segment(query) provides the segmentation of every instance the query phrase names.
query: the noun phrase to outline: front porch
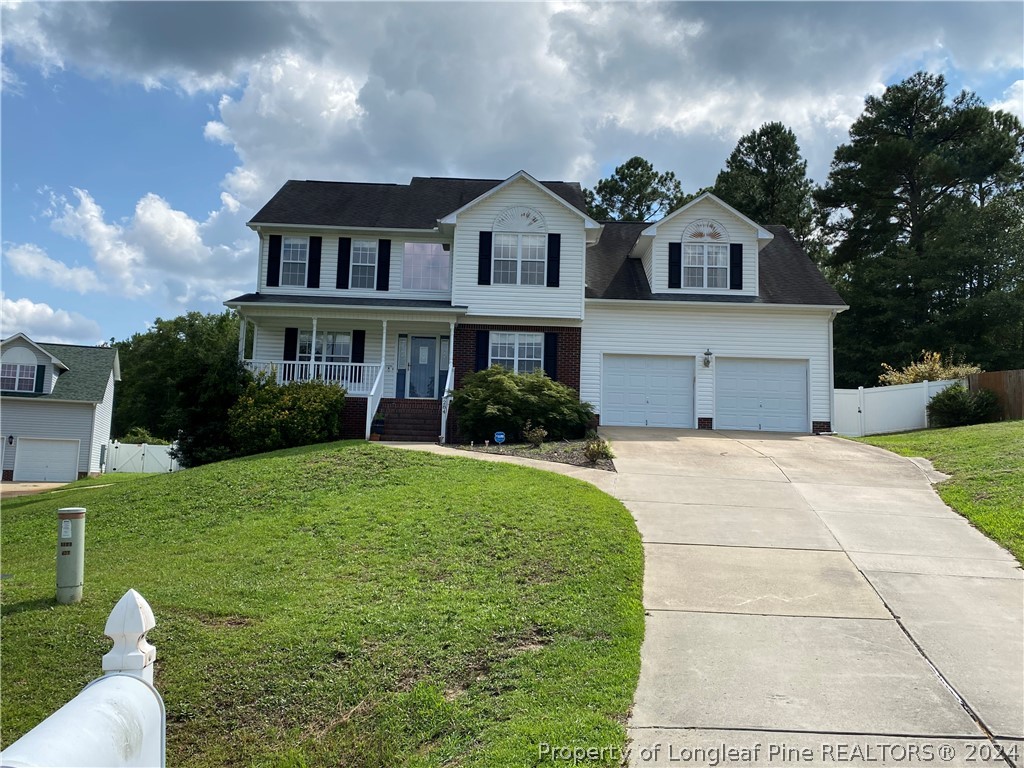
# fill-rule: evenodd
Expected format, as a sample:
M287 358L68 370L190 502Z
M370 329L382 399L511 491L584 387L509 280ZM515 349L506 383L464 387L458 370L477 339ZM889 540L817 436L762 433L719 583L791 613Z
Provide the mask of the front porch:
M375 416L383 420L383 439L442 442L446 440L448 403L455 379L452 343L456 319L425 318L409 313L384 318L268 315L244 314L239 343L240 359L248 369L271 377L280 384L296 381L320 381L345 388L347 394L344 437L369 439Z

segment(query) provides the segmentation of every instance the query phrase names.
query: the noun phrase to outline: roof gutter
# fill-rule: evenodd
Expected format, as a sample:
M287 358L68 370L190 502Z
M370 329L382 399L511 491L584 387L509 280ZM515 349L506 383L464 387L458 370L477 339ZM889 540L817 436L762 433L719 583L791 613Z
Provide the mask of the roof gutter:
M464 315L468 312L468 307L453 306L447 307L421 307L377 305L325 304L303 303L271 302L256 301L248 302L224 301L224 305L232 309L275 308L300 309L305 308L322 310L327 309L343 311L377 311L400 312L444 313L449 312Z
M348 231L354 232L371 231L379 231L426 234L434 234L438 233L438 228L400 228L390 227L323 225L312 225L277 223L270 223L250 221L245 225L255 231L259 232L263 229L283 229L307 232L313 230Z
M780 303L762 303L699 301L671 301L651 299L612 299L588 298L584 300L588 303L604 305L615 305L652 306L660 308L666 308L682 306L690 306L728 308L746 307L759 309L782 310L793 309L823 311L830 311L836 314L847 310L850 306L844 305L784 304Z

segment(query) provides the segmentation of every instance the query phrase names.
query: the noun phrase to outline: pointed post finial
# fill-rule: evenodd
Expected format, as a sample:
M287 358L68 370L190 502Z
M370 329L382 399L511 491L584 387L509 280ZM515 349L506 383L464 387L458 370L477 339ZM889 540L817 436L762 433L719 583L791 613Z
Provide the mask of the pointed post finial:
M156 656L156 648L146 640L145 634L156 625L152 609L145 599L134 589L129 589L116 605L107 620L104 633L114 641L114 647L102 658L102 668L105 673L125 673L139 677L151 684L153 683L153 667Z

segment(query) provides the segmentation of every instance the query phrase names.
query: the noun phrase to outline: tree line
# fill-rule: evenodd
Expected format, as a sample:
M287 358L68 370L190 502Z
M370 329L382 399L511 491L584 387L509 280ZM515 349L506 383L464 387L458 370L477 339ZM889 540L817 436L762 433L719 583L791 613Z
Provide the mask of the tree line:
M818 187L811 181L794 132L780 122L768 123L741 137L712 186L687 195L673 172L659 172L643 157L633 157L584 193L590 215L600 220L652 221L680 207L707 190L760 224L785 224L805 247L849 306L835 321L835 374L837 387L874 386L886 366L904 366L925 350L941 351L951 360L969 360L988 370L1024 367L1024 128L1014 115L990 109L968 90L949 98L944 77L920 72L866 100L864 110L850 128L850 140L837 148L825 183Z

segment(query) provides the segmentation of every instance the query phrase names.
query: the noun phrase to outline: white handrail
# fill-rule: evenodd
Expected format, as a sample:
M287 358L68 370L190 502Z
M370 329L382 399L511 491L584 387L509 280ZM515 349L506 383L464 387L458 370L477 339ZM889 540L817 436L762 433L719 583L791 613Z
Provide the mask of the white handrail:
M378 366L379 369L375 380L367 398L367 407L365 433L365 439L368 441L371 433L372 422L381 401L383 392L383 375L384 371L383 366Z
M448 369L444 391L441 404L440 444L445 444L447 437L447 427L448 415L452 398L452 392L454 388L454 367L451 363Z
M304 381L317 380L344 387L350 395L362 396L368 394L375 379L381 369L380 364L347 363L303 362L276 360L243 360L245 366L255 373L265 373L273 377L278 384L282 384L294 381Z

